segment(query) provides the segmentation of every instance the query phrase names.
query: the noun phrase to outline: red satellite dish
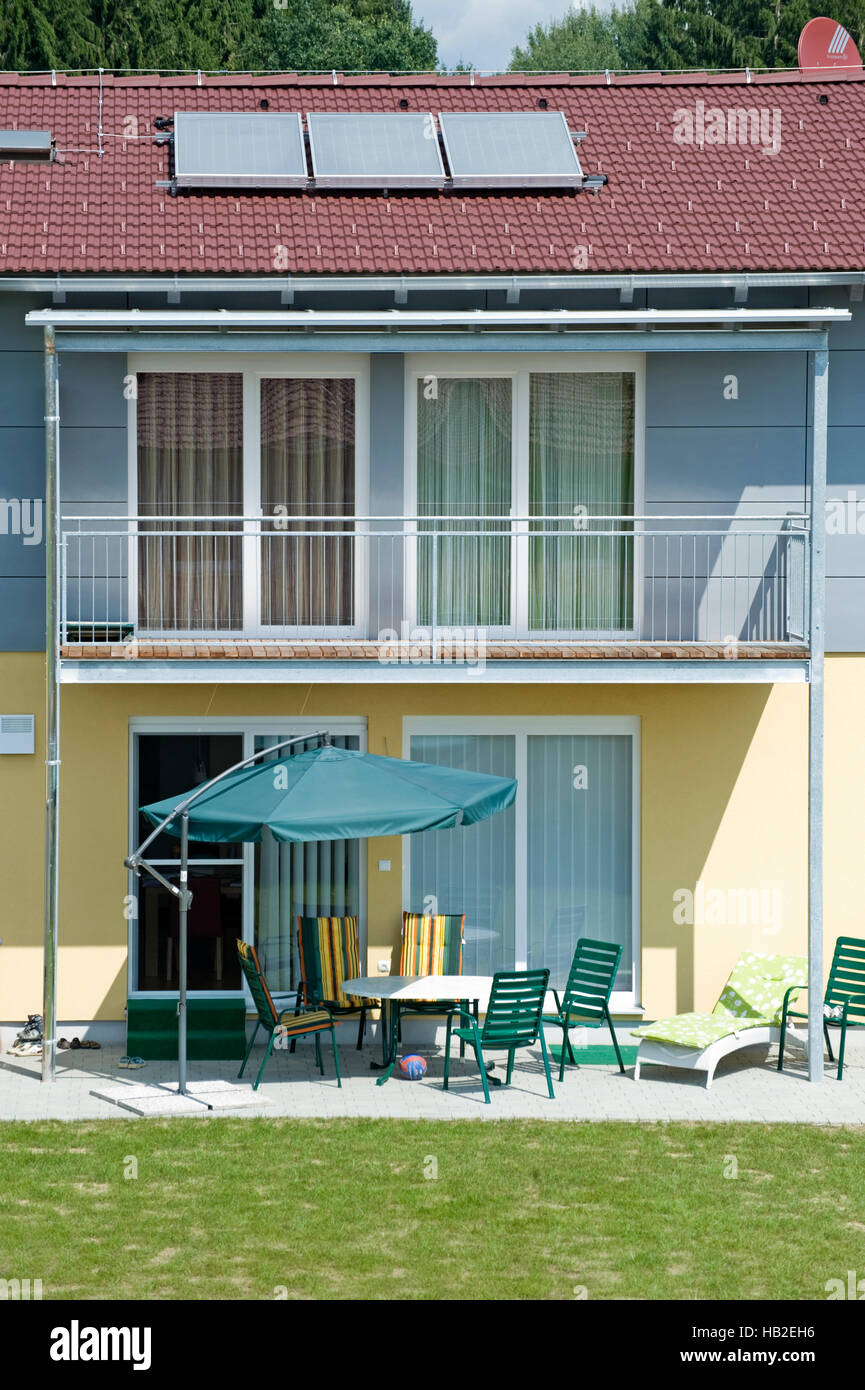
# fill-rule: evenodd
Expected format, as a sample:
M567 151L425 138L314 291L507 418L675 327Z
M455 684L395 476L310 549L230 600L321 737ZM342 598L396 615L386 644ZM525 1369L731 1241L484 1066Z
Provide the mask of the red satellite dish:
M809 21L801 32L798 45L798 66L803 71L861 68L862 62L855 43L846 29L835 21L825 17L818 17Z

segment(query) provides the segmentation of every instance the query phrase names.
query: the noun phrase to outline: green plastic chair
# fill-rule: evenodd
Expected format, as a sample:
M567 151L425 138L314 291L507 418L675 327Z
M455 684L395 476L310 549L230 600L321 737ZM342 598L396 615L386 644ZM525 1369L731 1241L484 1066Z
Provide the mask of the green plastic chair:
M830 1060L835 1061L828 1028L837 1026L841 1031L838 1061L837 1080L842 1079L848 1025L858 1027L865 1025L865 939L841 937L837 939L823 1003L823 1029ZM789 1008L789 1001L785 998L780 1034L778 1071L783 1070L784 1048L788 1018L807 1019L807 1013L797 1012Z
M552 991L556 1002L557 1014L543 1014L543 1023L559 1027L563 1032L559 1082L564 1078L566 1054L572 1064L576 1065L569 1034L571 1028L580 1026L599 1027L606 1023L609 1029L621 1073L625 1070L609 1010L609 999L612 992L622 953L622 945L586 938L579 938L562 999L556 990Z
M483 1061L483 1048L507 1050L508 1058L506 1085L511 1083L515 1049L534 1045L540 1040L549 1095L555 1099L542 1020L543 1005L549 982L549 969L524 971L500 971L495 974L482 1030L472 1014L462 1008L449 1011L447 1022L443 1089L448 1090L451 1034L473 1045L481 1076L486 1104L490 1103L487 1074ZM467 1020L469 1026L453 1028L455 1014ZM494 1079L494 1084L502 1083Z
M320 1042L320 1033L328 1029L331 1035L338 1086L342 1087L333 1016L325 1009L298 1013L293 1010L277 1011L261 969L255 949L251 944L237 940L238 960L246 978L258 1015L258 1021L249 1043L238 1076L242 1077L260 1027L270 1034L267 1048L253 1088L257 1090L266 1064L278 1039L292 1039L309 1034L315 1034L316 1058L320 1073L324 1074Z

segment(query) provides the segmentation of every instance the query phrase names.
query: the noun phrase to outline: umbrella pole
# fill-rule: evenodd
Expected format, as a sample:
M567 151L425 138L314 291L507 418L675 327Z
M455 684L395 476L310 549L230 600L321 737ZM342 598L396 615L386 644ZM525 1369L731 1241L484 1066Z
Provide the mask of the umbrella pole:
M188 910L192 896L188 887L188 844L189 822L188 812L184 812L181 818L181 854L180 875L178 964L179 970L178 1031L178 1094L186 1095L187 1067L187 940Z

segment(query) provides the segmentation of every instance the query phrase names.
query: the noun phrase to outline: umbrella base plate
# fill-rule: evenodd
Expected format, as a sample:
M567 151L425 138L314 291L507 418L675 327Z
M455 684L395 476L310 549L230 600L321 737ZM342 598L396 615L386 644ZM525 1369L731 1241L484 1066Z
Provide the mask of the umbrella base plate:
M213 1080L187 1083L186 1091L181 1095L176 1084L140 1084L118 1083L90 1092L94 1096L140 1116L185 1116L206 1115L215 1111L237 1110L270 1104L267 1098L245 1086L241 1086L226 1081Z

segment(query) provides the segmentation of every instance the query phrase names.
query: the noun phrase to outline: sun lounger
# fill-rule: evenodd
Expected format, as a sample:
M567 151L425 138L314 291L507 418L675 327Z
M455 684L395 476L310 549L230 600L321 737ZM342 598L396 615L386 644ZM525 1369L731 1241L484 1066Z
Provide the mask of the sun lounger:
M633 1036L641 1038L633 1078L639 1080L641 1065L648 1063L705 1072L707 1089L711 1084L716 1066L722 1058L737 1050L762 1044L779 1043L783 1010L807 984L807 962L804 957L769 955L748 951L741 955L711 1014L691 1012L660 1020L633 1030ZM803 1041L788 1029L787 1038L798 1043Z

